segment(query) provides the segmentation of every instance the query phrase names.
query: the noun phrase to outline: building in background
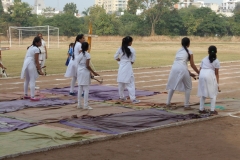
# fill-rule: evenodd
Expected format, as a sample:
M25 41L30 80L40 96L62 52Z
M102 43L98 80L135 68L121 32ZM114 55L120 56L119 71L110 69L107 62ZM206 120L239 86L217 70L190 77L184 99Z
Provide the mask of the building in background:
M193 0L178 0L180 1L176 4L175 4L174 8L179 9L183 8L187 8L191 5L193 5L191 4L195 1Z
M127 9L128 0L95 0L95 5L103 6L103 7L106 11L106 12L111 14L112 13L119 12L123 11Z
M35 0L35 2L33 8L34 8L33 11L34 14L41 15L43 11L46 7L45 6L44 0Z
M3 6L4 12L7 12L9 7L11 6L9 5L13 5L14 0L2 0L2 4Z
M240 0L223 0L221 7L221 12L232 12L235 8L237 3L240 3Z

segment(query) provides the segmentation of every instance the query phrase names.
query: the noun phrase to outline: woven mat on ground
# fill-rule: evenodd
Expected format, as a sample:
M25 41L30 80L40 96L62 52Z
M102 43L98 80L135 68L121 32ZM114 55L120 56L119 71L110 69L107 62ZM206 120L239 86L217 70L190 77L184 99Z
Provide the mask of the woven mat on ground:
M109 86L99 85L91 85L89 89L89 100L101 101L110 100L115 100L119 99L118 87ZM69 87L64 87L66 88L55 88L51 89L41 90L41 92L44 92L56 94L60 94L69 95ZM160 93L158 92L146 91L140 90L136 90L136 96L150 96ZM125 95L128 96L128 92L129 91L125 90ZM78 87L75 87L75 91L79 90L78 89Z
M4 115L11 117L13 117L17 119L23 119L29 122L41 122L46 123L53 122L57 122L64 119L70 119L74 116L75 117L80 117L84 115L97 116L108 114L122 113L124 112L135 111L132 109L120 107L115 107L110 104L90 102L89 105L94 109L92 110L88 110L78 109L76 108L76 104L74 105L69 105L62 107L58 107L38 108L30 108L23 110L22 110L15 112L7 113Z
M67 129L45 125L42 125L33 127L20 131L16 131L8 133L0 133L0 141L1 145L0 150L0 158L7 155L14 154L43 148L61 145L76 142L83 140L96 138L98 137L102 137L102 135L98 135L90 134L83 132L75 131Z
M15 119L3 117L0 117L0 132L9 132L17 130L20 130L34 126L34 124L30 124L30 123Z
M117 134L132 131L153 127L164 125L175 122L192 119L192 118L197 116L192 114L184 115L167 112L162 110L154 109L146 109L146 110L127 112L125 113L108 115L95 117L90 117L79 119L75 119L67 121L61 121L60 123L73 127L86 129L105 133L112 134Z
M142 97L137 98L142 101L141 102L137 104L132 104L132 103L129 98L128 100L123 102L118 100L116 100L106 101L108 102L120 105L127 106L132 107L130 108L141 109L147 109L153 107L161 107L159 108L166 106L166 102L167 98L168 95L165 93L160 93L162 94L157 94L152 96ZM181 107L183 107L185 98L185 96L181 94L174 94L172 100L172 106ZM193 104L199 103L199 98L196 96L191 95L190 100L190 105Z
M71 104L73 104L77 102L73 100L64 100L56 98L44 98L46 99L42 99L39 101L34 102L29 100L24 100L8 101L0 102L0 113L5 113L12 112L20 110L27 108L45 107L56 106L61 106Z

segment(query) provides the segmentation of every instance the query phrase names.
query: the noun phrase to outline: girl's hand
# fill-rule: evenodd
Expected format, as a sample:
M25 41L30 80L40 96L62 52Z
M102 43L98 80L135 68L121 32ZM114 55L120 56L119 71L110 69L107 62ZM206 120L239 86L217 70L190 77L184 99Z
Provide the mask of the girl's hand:
M218 87L218 92L221 92L219 85Z
M37 71L39 75L43 75L45 74L41 71L43 70L37 70Z
M118 61L120 61L120 58L117 58L119 59L115 59Z
M98 73L94 72L94 74L93 72L94 76L100 76Z

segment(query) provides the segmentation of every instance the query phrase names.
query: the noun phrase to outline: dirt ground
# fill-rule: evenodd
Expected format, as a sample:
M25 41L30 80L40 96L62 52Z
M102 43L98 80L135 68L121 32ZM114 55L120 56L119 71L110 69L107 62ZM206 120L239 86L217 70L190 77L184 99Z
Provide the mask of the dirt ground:
M11 159L18 160L51 160L62 159L67 160L71 159L98 160L129 160L144 159L183 160L200 160L204 159L208 160L224 160L229 159L234 160L240 159L240 136L239 132L240 128L240 118L225 117L203 122L202 122L176 127L162 129L145 133L136 134L117 139L89 144L90 145L81 145L39 153L21 156ZM240 62L235 62L231 63L223 63L220 72L220 87L222 91L218 96L218 99L231 98L240 99L240 88L239 84L240 76L239 68ZM166 91L165 89L170 67L160 67L162 68L148 69L139 69L135 70L136 88L139 89L157 91ZM41 89L45 88L62 87L69 86L70 79L66 79L61 75L54 75L56 76L39 77L37 84ZM17 79L0 79L1 93L7 93L11 92L22 91L23 85L23 80ZM104 85L116 86L116 71L110 72L100 72L104 79ZM192 95L196 95L197 91L197 81L193 81L193 86Z
M227 117L225 118L220 118L209 121L176 127L168 128L129 136L117 139L84 145L80 146L81 145L40 153L38 153L12 158L12 160L54 160L58 159L69 160L77 160L81 159L86 160L149 160L157 159L166 160L240 160L240 136L239 132L240 128L240 119L236 118Z

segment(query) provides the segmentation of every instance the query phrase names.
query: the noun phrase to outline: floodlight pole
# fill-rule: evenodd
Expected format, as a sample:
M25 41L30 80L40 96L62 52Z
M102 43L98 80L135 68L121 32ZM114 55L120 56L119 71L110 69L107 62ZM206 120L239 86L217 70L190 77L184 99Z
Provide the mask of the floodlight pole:
M49 36L49 24L48 27L48 49L50 47L49 44L50 37Z
M20 45L20 36L21 38L20 33L20 29L19 32L19 47Z
M10 48L12 46L11 33L11 27L9 27L9 34L10 44Z

